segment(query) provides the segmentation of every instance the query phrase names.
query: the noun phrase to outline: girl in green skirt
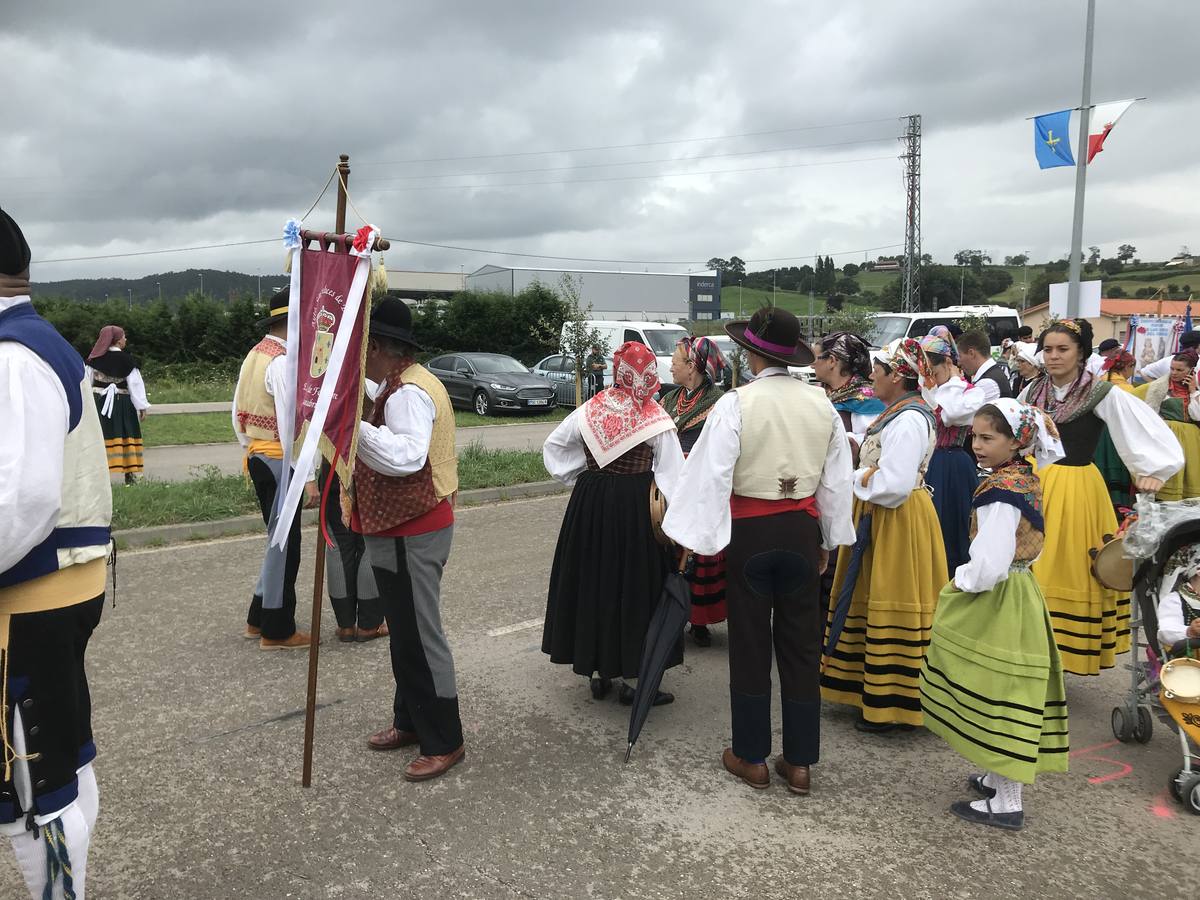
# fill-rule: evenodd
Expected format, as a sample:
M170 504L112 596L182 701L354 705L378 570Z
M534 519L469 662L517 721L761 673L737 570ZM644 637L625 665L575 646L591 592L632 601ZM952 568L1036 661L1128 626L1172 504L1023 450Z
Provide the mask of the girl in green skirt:
M1042 550L1044 529L1039 479L1024 456L1034 454L1041 469L1065 457L1054 423L1040 411L1010 398L982 407L973 419L973 451L980 466L991 470L976 490L972 504L970 556L941 591L919 684L925 725L985 772L968 777L968 787L981 798L952 804L951 812L968 821L1015 830L1023 828L1022 783L1032 783L1039 772L1066 771L1069 750L1066 703L1061 664L1044 597L1029 568Z

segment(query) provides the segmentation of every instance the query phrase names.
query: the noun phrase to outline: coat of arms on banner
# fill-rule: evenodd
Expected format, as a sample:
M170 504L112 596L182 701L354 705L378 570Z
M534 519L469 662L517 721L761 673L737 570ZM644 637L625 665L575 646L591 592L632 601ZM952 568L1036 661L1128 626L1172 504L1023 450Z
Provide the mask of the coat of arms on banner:
M315 328L314 343L310 365L310 377L319 378L324 375L328 367L334 340L333 328L338 323L334 314L322 307L316 315L314 324Z

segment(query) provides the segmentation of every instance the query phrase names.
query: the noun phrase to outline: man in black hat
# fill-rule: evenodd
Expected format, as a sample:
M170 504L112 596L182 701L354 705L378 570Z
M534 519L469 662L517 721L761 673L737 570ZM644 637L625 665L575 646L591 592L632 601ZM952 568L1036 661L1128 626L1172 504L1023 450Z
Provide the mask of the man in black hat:
M1117 340L1111 338L1101 341L1096 350L1089 358L1087 364L1087 370L1096 378L1102 378L1105 372L1104 365L1108 358L1118 355L1121 351L1121 345Z
M293 415L289 394L296 389L288 384L286 364L289 289L276 293L269 303L269 314L257 323L268 330L263 339L249 352L242 365L234 395L233 418L234 433L246 452L246 469L253 484L264 522L268 525L268 535L273 534L279 483L282 477L284 453L278 424ZM297 630L295 618L296 600L295 584L301 557L300 510L296 512L285 548L268 546L249 609L244 637L258 641L261 650L301 650L309 648L310 634ZM313 473L307 473L306 506L316 505L318 496Z
M419 755L403 770L406 781L423 781L441 776L465 757L453 658L441 623L440 582L450 551L454 523L453 498L458 488L454 412L442 383L413 359L420 348L413 335L411 310L401 300L385 296L372 312L366 364L368 378L378 384L369 413L361 424L353 482L352 529L364 535L366 555L370 562L388 625L395 689L392 724L369 737L368 746L381 752L419 744Z
M30 250L17 224L0 209L0 386L0 588L0 677L6 678L6 703L0 710L0 831L10 839L19 868L32 897L84 895L90 833L95 827L99 801L92 761L97 754L92 737L90 694L83 661L88 643L102 613L110 541L111 497L102 430L79 354L31 306L29 278Z
M850 447L840 417L822 390L790 376L787 367L811 365L815 356L801 339L798 319L785 309L763 308L748 321L726 324L727 334L746 351L754 381L726 394L712 409L699 440L687 460L663 524L664 531L679 544L703 555L727 554L730 688L733 741L721 758L726 769L752 787L766 788L770 779L766 761L771 749L771 661L774 648L782 699L783 751L774 766L793 794L809 793L809 766L818 761L820 742L819 668L823 627L818 578L835 546L853 544Z

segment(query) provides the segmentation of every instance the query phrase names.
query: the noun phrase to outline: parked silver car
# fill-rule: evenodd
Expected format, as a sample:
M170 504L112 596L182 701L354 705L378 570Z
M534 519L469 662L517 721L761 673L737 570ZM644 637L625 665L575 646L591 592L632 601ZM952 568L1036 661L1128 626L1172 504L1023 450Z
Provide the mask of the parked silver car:
M573 359L568 356L557 354L546 357L533 366L531 370L534 375L543 378L553 386L558 405L570 407L575 407L575 396L576 379ZM611 385L611 360L606 365L604 380L604 386ZM583 397L587 400L589 386L585 378L583 386Z
M556 406L554 393L543 379L534 376L523 364L509 356L490 353L452 353L433 358L425 367L443 383L453 405L465 407L482 416L503 410L518 411L545 411Z

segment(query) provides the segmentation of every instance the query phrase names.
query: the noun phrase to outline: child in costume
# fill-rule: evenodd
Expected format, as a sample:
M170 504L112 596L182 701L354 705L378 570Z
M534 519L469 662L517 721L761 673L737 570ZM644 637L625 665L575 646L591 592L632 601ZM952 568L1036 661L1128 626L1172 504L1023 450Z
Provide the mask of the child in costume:
M982 407L973 420L973 449L979 465L992 471L980 484L973 500L970 557L941 591L920 682L925 726L986 772L970 776L967 784L982 798L953 804L950 811L967 821L1014 830L1023 828L1022 783L1032 783L1039 772L1067 770L1069 742L1062 666L1045 599L1029 567L1042 551L1044 532L1040 483L1025 455L1034 454L1041 470L1066 456L1053 423L1043 412L1012 399L1002 399Z

